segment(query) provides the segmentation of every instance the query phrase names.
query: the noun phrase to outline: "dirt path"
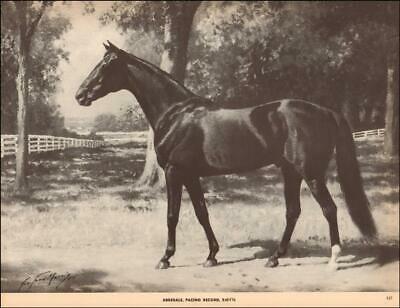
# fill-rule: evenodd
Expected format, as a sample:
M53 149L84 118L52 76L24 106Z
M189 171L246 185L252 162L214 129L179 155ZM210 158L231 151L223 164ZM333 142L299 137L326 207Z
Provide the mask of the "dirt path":
M220 265L213 268L202 268L201 261L204 257L204 248L188 247L181 249L173 259L172 266L169 270L156 270L154 266L162 251L158 249L130 246L126 247L89 248L81 249L16 249L12 254L8 251L2 253L2 291L14 292L19 290L30 292L86 292L90 291L149 292L178 291L323 291L378 291L399 290L398 274L399 270L398 252L396 246L386 246L379 249L383 254L376 254L371 249L369 257L361 250L353 249L341 257L339 270L333 272L328 270L327 265L328 258L322 256L282 258L278 268L270 269L264 267L266 252L259 247L223 248L219 254ZM71 276L56 277L49 283L51 274L46 271L54 272L60 275L71 273ZM39 280L30 285L35 278ZM23 280L27 283L21 286ZM42 260L46 255L46 261Z

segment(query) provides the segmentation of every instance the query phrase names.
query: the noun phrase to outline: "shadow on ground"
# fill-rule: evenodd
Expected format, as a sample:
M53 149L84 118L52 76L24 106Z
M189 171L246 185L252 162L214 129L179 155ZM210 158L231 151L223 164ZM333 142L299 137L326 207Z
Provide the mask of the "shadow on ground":
M116 291L117 287L103 279L108 276L106 272L92 269L82 270L76 273L71 273L63 271L49 270L44 267L40 264L33 264L17 267L6 264L1 264L1 292L11 292L9 293L24 292L32 293L37 292L44 292L48 293L53 292L111 292Z
M46 268L43 264L35 263L34 264L24 265L16 267L5 264L1 264L1 292L12 293L52 293L107 292L115 292L127 290L131 292L167 292L172 290L181 291L185 288L179 286L147 283L140 283L133 281L126 281L125 284L115 284L108 281L109 277L109 273L100 270L92 269L86 269L70 273L65 271L49 270L43 270ZM56 278L53 278L55 273Z
M399 243L397 242L373 245L365 244L359 242L344 244L342 248L342 257L351 256L350 260L346 257L346 261L340 261L341 264L339 269L343 269L354 268L374 264L380 266L399 260ZM291 244L285 257L286 258L328 257L330 256L330 248L315 244L308 243L304 241L296 241ZM221 264L234 263L253 260L254 259L265 259L272 255L280 242L271 240L255 240L249 242L236 244L229 247L230 248L246 248L259 247L262 249L256 252L252 258L247 258L234 261L221 262Z

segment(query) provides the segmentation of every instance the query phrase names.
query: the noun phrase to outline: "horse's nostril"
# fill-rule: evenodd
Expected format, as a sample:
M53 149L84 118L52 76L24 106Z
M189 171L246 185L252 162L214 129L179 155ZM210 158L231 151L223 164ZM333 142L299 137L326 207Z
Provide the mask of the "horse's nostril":
M82 97L83 99L83 93L79 92L77 94L76 92L75 98L79 101Z
M75 96L76 100L80 103L85 100L86 94L85 96L85 91L78 91Z

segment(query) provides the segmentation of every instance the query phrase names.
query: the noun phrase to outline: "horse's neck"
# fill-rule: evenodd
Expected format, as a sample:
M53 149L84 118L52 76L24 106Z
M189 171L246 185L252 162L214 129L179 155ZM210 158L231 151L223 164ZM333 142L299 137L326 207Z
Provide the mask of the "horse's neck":
M173 105L183 101L195 95L193 93L173 79L167 74L151 64L133 56L130 56L128 64L128 80L127 89L132 92L135 96L151 126L154 128L159 118Z

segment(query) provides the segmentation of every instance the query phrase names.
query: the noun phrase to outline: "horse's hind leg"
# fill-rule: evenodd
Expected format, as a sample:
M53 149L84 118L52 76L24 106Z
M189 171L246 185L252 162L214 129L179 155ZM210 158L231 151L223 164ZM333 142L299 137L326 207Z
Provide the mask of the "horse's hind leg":
M282 166L282 171L284 179L284 191L286 207L286 226L283 234L282 239L277 249L273 255L269 259L265 266L268 267L274 267L278 265L278 258L286 254L289 242L301 211L300 206L300 189L302 178L296 171L293 166L288 163Z
M333 269L337 269L337 260L339 256L341 251L339 234L338 230L337 215L337 208L326 186L324 178L308 180L307 179L307 183L314 197L320 205L323 213L328 222L331 242L332 251L331 258L329 262L329 266Z
M192 201L194 207L195 213L206 234L209 246L209 254L204 266L207 267L213 266L217 264L217 261L215 257L219 249L219 246L209 221L209 217L205 202L204 195L202 191L199 179L196 177L185 179L185 185Z

